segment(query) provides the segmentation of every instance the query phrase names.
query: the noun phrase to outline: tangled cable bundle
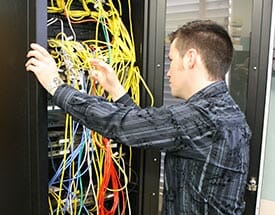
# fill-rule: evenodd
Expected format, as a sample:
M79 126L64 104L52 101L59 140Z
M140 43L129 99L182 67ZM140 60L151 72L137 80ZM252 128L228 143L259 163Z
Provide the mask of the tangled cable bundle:
M94 95L103 96L110 100L111 99L105 91L90 78L89 73L91 70L90 59L95 58L103 60L111 65L123 86L130 94L134 102L138 105L140 104L140 83L145 88L151 99L153 106L153 97L145 82L141 76L139 69L136 64L135 46L133 36L131 19L129 19L130 27L130 33L129 34L121 19L122 13L121 2L118 0L115 2L119 9L116 8L112 0L50 0L48 7L48 14L58 14L64 18L52 18L48 20L48 26L59 21L60 25L60 31L55 38L49 39L48 43L51 55L55 58L61 76L68 84L81 91ZM85 127L80 125L73 120L71 116L66 115L64 137L64 154L59 164L52 160L53 166L57 166L52 177L49 181L49 214L95 214L104 215L125 214L127 209L127 214L131 214L131 209L129 201L127 185L131 178L131 167L132 151L129 147L129 168L127 172L124 158L124 154L122 146L113 142L92 131ZM95 35L91 35L91 38L83 41L78 41L77 36L73 26L79 23L93 23L95 30ZM67 22L72 34L71 36L66 35L64 31L64 22ZM131 17L130 0L128 0L129 17ZM100 35L104 35L104 40L100 39Z

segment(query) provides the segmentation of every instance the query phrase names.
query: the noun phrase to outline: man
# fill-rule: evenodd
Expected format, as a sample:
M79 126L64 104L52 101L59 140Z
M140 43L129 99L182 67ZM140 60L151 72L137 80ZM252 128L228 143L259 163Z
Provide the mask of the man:
M233 50L232 43L228 34L223 28L214 22L205 20L191 22L184 25L170 35L171 44L169 56L171 63L168 74L172 95L183 99L180 104L155 108L151 107L142 109L133 104L132 100L119 83L110 66L100 61L92 60L91 62L98 71L91 75L112 95L113 102L108 102L103 98L91 96L81 93L63 83L59 77L55 63L47 51L37 44L32 44L27 56L26 70L33 72L46 90L52 94L55 103L79 120L83 124L107 137L124 144L135 147L154 147L166 152L165 165L165 177L163 208L162 213L166 215L225 214L242 214L245 208L244 193L249 161L249 146L250 132L244 116L229 94L224 80L231 63Z

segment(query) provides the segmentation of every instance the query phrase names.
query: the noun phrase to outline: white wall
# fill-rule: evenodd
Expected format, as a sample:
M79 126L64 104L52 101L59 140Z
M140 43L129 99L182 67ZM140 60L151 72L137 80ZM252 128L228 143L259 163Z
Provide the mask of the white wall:
M265 159L263 177L263 181L262 198L268 200L275 201L275 155L274 157L275 149L275 97L275 76L273 76L272 79L272 84L270 101L269 118L268 123L267 142L265 152Z

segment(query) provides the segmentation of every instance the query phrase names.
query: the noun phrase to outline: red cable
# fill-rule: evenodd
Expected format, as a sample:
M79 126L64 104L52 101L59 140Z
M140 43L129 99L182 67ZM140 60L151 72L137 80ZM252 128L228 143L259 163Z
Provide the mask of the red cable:
M105 146L105 152L104 165L103 180L100 186L99 190L98 199L99 215L115 215L115 213L118 207L119 203L119 193L121 193L122 201L122 213L123 215L126 207L124 196L124 192L123 191L119 191L117 190L121 188L121 184L115 167L112 158L112 154L110 146L110 142L107 138L103 138L103 142ZM110 210L109 209L105 207L106 192L109 185L111 185L113 190L113 202L112 206Z

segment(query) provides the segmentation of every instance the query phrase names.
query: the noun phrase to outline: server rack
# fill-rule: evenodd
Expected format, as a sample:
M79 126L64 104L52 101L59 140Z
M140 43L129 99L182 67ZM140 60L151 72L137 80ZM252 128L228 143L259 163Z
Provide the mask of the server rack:
M2 142L1 153L1 165L3 172L1 179L3 186L1 198L0 210L8 214L48 214L48 204L47 200L48 186L48 128L47 95L31 73L26 73L24 65L30 42L37 42L47 47L47 0L11 0L1 4L1 26L3 30L1 38L1 80L0 93L2 100L0 117ZM165 1L132 0L132 15L137 57L137 63L140 67L142 74L151 89L156 101L156 105L160 105L162 100L163 54L164 16ZM133 166L139 174L139 180L137 192L131 198L133 203L132 214L157 214L158 204L159 156L158 152L136 149ZM148 99L143 91L142 96L142 106L148 106Z

